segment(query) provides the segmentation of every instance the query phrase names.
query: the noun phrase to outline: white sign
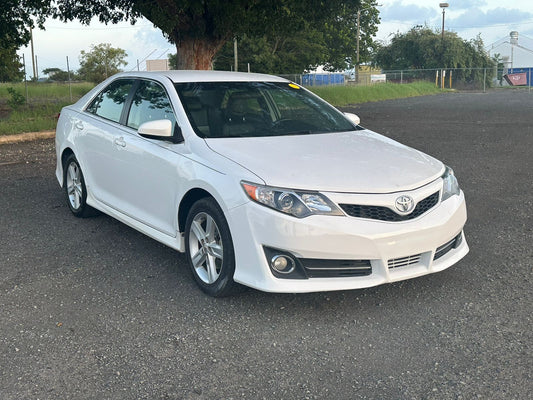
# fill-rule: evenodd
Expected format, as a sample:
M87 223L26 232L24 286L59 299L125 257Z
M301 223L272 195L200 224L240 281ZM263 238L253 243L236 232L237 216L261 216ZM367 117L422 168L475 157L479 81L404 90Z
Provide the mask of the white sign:
M386 74L372 74L371 77L371 83L377 83L386 82Z

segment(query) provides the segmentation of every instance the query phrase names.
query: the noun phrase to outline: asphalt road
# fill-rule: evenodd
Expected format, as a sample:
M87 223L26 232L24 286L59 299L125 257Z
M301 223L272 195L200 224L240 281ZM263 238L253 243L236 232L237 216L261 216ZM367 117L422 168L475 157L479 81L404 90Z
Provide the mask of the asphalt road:
M360 399L529 399L533 390L532 313L533 227L533 93L507 90L486 93L457 93L365 104L353 109L361 117L363 125L440 158L454 168L467 198L469 217L465 232L472 251L463 261L442 273L364 290L306 294L270 294L251 290L232 298L212 299L197 289L189 274L183 256L106 216L83 220L72 217L54 176L54 140L48 140L0 146L0 399Z

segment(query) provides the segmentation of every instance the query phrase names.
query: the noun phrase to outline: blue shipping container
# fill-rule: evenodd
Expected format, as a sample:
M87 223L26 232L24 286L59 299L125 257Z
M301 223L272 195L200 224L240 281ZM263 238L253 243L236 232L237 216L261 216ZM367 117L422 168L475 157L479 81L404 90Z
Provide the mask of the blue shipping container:
M315 74L304 74L302 77L302 84L305 86L314 86L331 85L335 85L344 84L345 80L344 74L340 73L324 74L317 73Z

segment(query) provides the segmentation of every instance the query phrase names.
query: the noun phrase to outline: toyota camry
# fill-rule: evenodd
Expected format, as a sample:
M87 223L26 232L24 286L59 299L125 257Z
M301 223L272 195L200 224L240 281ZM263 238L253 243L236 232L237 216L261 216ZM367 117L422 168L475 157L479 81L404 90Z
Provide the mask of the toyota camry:
M186 255L193 277L202 290L211 296L224 296L236 292L243 285L270 292L305 292L356 289L412 278L444 270L461 260L469 251L463 232L467 216L464 195L451 168L434 158L362 127L357 116L341 112L304 88L283 78L259 74L210 71L123 72L104 81L73 105L62 108L56 131L57 178L64 191L68 206L76 217L86 217L102 212Z

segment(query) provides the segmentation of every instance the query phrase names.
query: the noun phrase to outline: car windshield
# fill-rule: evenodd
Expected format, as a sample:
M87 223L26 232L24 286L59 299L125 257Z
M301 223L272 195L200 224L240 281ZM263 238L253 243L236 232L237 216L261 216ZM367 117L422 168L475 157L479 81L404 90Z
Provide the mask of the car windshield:
M193 83L176 83L175 87L193 128L198 136L206 138L273 136L316 134L349 131L357 129L340 112L322 100L293 83L285 82L197 82Z

